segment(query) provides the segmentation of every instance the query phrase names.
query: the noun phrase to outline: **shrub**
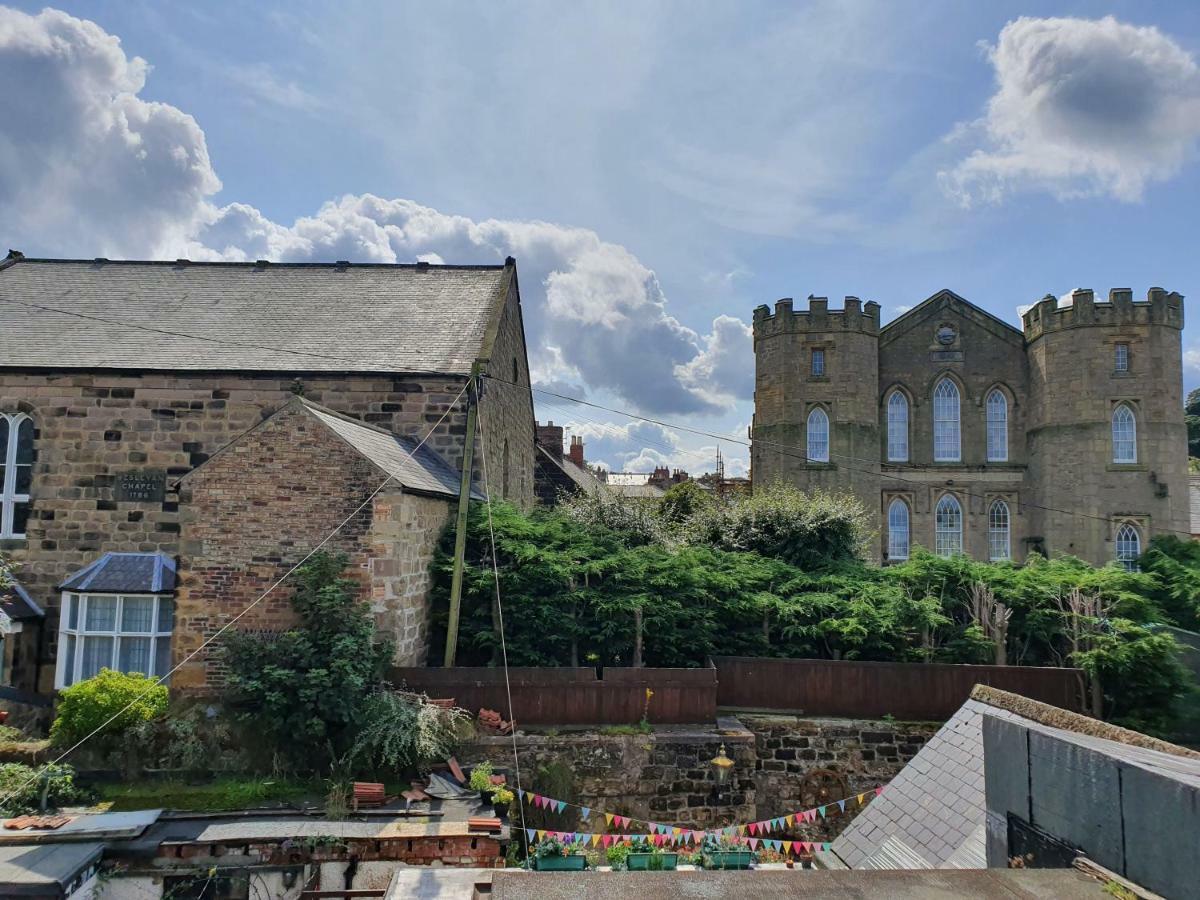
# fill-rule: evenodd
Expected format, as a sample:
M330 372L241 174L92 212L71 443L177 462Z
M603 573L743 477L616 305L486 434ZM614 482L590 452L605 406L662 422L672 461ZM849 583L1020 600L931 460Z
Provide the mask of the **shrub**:
M103 669L99 674L64 689L61 693L58 711L50 732L51 745L59 747L72 745L86 738L100 728L104 729L102 737L110 741L132 726L158 717L167 709L168 690L155 679L138 673L124 673Z
M38 811L41 807L42 794L44 790L48 808L57 808L86 799L86 795L74 783L74 770L69 765L45 764L36 769L20 763L7 763L0 766L0 814L10 816Z
M445 709L429 703L427 698L421 695L385 690L373 694L366 703L365 724L358 734L351 753L354 762L377 769L403 769L430 760L445 760L451 756L469 722L467 712L459 709Z
M491 776L494 770L492 764L488 761L483 761L473 767L469 779L469 787L473 790L484 792L492 790Z

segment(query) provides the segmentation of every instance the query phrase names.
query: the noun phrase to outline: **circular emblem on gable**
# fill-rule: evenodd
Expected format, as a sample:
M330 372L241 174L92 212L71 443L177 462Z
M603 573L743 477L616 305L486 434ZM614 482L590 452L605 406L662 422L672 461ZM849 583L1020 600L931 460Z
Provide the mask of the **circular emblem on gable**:
M946 324L942 324L937 329L935 336L937 341L943 345L950 345L954 343L957 337L957 333L953 326Z

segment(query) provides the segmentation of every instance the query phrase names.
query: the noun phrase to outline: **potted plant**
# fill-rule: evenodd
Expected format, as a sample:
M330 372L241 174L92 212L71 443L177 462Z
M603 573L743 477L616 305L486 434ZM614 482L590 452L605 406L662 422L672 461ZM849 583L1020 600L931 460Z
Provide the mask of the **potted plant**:
M609 847L606 852L606 858L609 865L613 870L618 870L625 869L627 859L631 851L629 846L623 843L616 843Z
M678 862L678 853L673 851L665 851L659 847L649 844L645 839L634 842L626 860L627 869L631 871L657 871L676 870Z
M571 845L566 845L554 838L547 838L538 843L535 853L535 868L540 871L583 871L586 867L586 857L581 850Z
M471 770L468 783L471 789L479 791L481 800L486 804L491 803L495 787L492 783L493 767L489 761L483 761L474 766Z
M706 869L748 869L755 860L755 854L743 845L737 843L726 837L717 838L710 834L704 840L701 851L703 864Z
M495 816L499 818L504 818L507 814L515 795L511 790L503 786L499 786L494 789L491 800Z

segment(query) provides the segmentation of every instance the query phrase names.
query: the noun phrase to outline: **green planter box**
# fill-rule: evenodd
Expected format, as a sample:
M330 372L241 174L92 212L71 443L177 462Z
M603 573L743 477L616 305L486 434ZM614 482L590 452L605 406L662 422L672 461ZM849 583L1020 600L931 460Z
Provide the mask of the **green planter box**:
M659 864L653 864L652 861L655 855L650 853L630 853L625 860L629 871L641 871L658 870L667 871L676 869L678 862L678 853L666 853L658 854Z
M540 857L536 858L536 869L540 871L583 871L586 866L586 857L582 855L570 855L568 856Z
M710 869L749 869L753 859L753 853L749 851L714 851L704 855L704 867Z

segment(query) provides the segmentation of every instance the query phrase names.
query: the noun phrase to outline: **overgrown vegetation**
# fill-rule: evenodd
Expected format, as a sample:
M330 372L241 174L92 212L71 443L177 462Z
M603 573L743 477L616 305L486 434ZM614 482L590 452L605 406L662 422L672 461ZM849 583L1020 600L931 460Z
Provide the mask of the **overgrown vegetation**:
M210 812L245 809L285 802L292 803L304 797L319 797L321 792L320 783L282 779L241 778L220 778L204 784L192 784L174 780L151 782L105 784L98 788L99 800L110 802L112 811L122 811L153 808L166 808L184 811Z
M87 794L74 783L74 771L70 765L45 764L35 768L19 763L0 764L0 797L5 799L0 806L0 815L11 816L40 811L43 807L50 810L87 801Z
M124 732L133 727L161 716L168 706L168 690L155 679L138 673L123 673L103 668L99 674L62 690L56 716L50 731L51 745L61 748L71 746L103 729L95 735L99 742L110 745L119 742Z
M493 506L497 560L506 617L523 625L507 632L510 665L700 666L710 654L1082 667L1087 675L1089 701L1108 718L1155 734L1169 731L1172 703L1190 687L1172 639L1158 624L1192 621L1200 579L1200 552L1191 544L1165 549L1156 541L1141 574L1113 566L1094 568L1074 558L1032 558L1025 565L977 562L965 557L941 558L917 549L906 563L882 568L865 563L866 518L857 500L778 488L724 504L674 489L659 506L610 496L580 498L557 509L539 509L527 514L503 504ZM485 665L495 660L497 645L491 551L484 510L473 508L470 516L458 662L463 665ZM452 560L450 534L434 564L435 615L443 630Z

